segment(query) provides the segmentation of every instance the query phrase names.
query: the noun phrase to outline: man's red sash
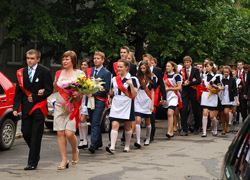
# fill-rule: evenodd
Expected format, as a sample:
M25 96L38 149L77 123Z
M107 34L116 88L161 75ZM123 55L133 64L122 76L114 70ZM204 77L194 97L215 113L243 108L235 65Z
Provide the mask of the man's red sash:
M113 63L114 73L115 71L116 76L118 76L118 70L117 66L118 62L114 62L116 63Z
M167 76L168 75L164 75L164 81L167 87L171 87L174 88L174 87L170 82ZM183 106L183 104L182 104L180 96L178 92L176 91L172 91L177 95L178 99L179 108L181 109Z
M30 116L34 111L35 110L39 108L40 108L45 118L48 113L47 106L46 108L47 102L47 97L46 99L42 101L35 104L35 105L29 113ZM24 88L23 77L23 67L21 70L20 68L17 72L17 78L19 85L22 90L26 95L26 96L30 97L28 96L32 96L33 93L32 93Z
M79 115L80 117L79 110L79 109L81 105L82 101L82 96L80 102L79 102L75 99L69 94L65 91L63 90L65 89L60 88L57 84L58 79L62 70L60 70L56 72L56 85L60 94L64 99L66 101L70 100L68 99L73 99L73 101L71 102L74 106L74 110L71 114L69 118L71 120L73 120L75 117L76 123L76 129L78 128L79 120Z
M197 95L197 99L198 101L201 95L202 94L200 89L200 85L192 85L194 86L189 86L192 88L196 90ZM185 78L185 68L184 68L182 69L181 70L181 74L183 78L184 81L188 80Z
M120 88L121 92L123 92L125 95L133 100L135 100L135 97L133 97L131 92L126 89L123 85L123 84L119 75L117 76L116 77L116 82L119 90Z
M106 99L105 99L101 97L95 96L96 99L100 100L105 102L105 107L108 108L109 108L110 104L108 97L108 93L106 96ZM87 70L87 74L90 78L91 74L93 68L90 68L88 69Z
M141 87L142 86L146 93L148 97L152 100L152 97L150 89L147 87L146 88L146 84L145 79L143 79L142 83Z
M245 82L243 76L243 72L241 75L240 73L240 77L243 84L245 87Z

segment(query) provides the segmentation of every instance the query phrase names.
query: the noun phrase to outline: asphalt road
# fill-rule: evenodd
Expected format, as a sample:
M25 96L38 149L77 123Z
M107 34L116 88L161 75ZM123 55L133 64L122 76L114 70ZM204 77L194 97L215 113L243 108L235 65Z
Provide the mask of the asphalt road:
M61 159L57 143L56 132L44 133L41 152L41 158L37 170L33 171L25 171L22 169L26 166L28 153L28 148L23 139L23 138L16 139L12 148L7 151L0 151L0 180L11 179L25 180L34 179L58 179L62 180L87 179L95 180L118 179L175 179L179 180L183 179L192 180L204 180L219 179L220 168L225 153L235 135L234 131L224 136L220 135L214 138L210 133L207 138L201 138L201 134L197 135L190 134L186 137L180 137L178 132L173 139L168 140L165 136L167 130L163 126L157 129L155 140L147 147L142 146L142 149L134 149L133 145L137 138L132 138L131 143L131 151L128 153L122 153L123 148L120 144L120 140L118 139L115 155L108 154L105 150L105 146L109 143L108 138L108 134L103 134L103 141L104 147L94 154L90 154L87 150L80 150L80 160L78 164L74 166L70 164L69 169L58 171L57 167L60 163ZM68 143L68 159L72 159L71 149ZM142 135L145 135L145 129L142 129ZM159 122L166 125L168 121ZM122 129L117 137L121 137ZM143 143L144 136L140 139Z

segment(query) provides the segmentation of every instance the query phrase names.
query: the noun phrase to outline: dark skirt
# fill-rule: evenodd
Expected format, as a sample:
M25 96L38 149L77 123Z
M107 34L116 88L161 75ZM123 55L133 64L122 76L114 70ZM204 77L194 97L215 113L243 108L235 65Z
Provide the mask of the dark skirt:
M145 114L137 112L135 112L135 116L138 116L142 118L151 118L152 114Z

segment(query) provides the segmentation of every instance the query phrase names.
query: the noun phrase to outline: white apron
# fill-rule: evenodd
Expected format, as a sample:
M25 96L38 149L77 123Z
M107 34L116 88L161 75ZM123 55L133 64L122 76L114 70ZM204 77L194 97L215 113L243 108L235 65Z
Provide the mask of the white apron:
M201 106L217 107L218 103L218 95L216 94L211 93L210 97L208 98L207 98L209 94L209 92L203 92L201 98ZM207 86L208 88L209 82L207 80L207 75L204 75L203 82L206 88ZM216 75L210 80L214 82L215 81L217 76Z

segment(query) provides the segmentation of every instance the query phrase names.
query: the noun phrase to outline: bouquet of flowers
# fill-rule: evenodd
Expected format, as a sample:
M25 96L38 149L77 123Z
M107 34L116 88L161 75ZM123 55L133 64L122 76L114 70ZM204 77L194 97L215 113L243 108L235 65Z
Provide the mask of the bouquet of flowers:
M209 93L207 97L208 99L212 93L215 94L217 94L219 90L220 90L218 86L212 83L214 82L210 81L208 87L206 88L210 89ZM212 92L211 90L212 88Z
M101 78L97 78L91 77L87 75L88 76L83 75L79 75L77 78L76 83L80 84L77 87L77 91L78 91L87 95L89 94L93 94L99 91L100 90L102 90L102 84L105 84L105 82L101 82L102 79Z
M74 104L73 103L74 99L72 95L73 90L74 91L77 91L81 93L83 93L87 95L89 94L93 94L99 91L100 90L102 90L102 84L105 84L105 82L101 82L101 78L96 78L88 76L83 75L79 75L77 78L76 82L66 83L68 84L63 84L62 88L63 88L66 93L70 95L70 97L67 102L62 103L63 110L65 113L69 113L73 112L74 108Z

